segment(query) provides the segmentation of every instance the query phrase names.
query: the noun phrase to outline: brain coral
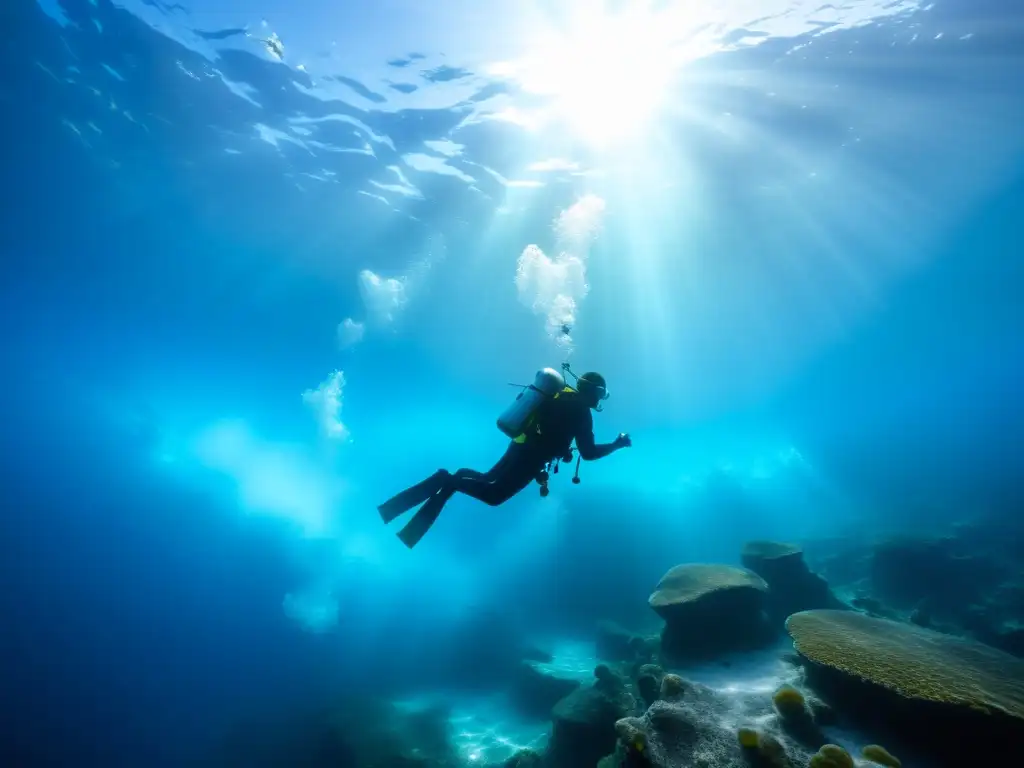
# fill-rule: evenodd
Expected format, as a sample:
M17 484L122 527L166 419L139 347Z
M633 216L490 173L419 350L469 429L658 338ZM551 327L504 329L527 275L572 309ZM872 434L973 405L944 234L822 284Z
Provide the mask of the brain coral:
M751 571L726 565L714 564L683 564L673 568L664 575L649 599L649 606L664 617L671 614L677 607L695 603L709 596L735 590L759 593L766 593L768 589L767 583Z
M1005 715L1024 725L1024 661L980 643L915 626L846 611L814 610L793 614L785 624L799 653L814 663L893 692L907 699L965 707L979 713Z

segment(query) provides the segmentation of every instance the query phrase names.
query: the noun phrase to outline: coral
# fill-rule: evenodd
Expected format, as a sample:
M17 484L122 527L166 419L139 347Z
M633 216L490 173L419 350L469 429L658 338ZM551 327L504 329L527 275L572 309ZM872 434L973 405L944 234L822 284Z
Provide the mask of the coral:
M757 730L750 728L740 728L737 733L738 743L745 749L757 749L760 744L760 737Z
M891 768L901 768L901 761L892 755L884 748L878 745L867 745L862 750L862 756L866 759L874 763Z
M656 664L649 663L647 664L640 665L637 671L637 675L650 675L658 679L659 683L666 674L662 667Z
M1000 712L1024 723L1024 662L1004 653L975 642L910 625L843 611L818 610L794 614L786 623L798 653L813 662L863 680L906 698L958 706L981 712Z
M639 754L643 754L647 746L646 735L642 732L638 732L628 744L628 747Z
M656 665L646 664L638 669L636 679L636 684L637 690L646 707L656 700L659 696L661 684L665 674L661 668Z
M1024 661L981 643L911 625L845 611L819 610L791 615L786 625L797 650L807 661L807 682L858 720L877 722L924 752L933 753L947 764L972 763L972 744L988 742L1004 750L1017 742L1024 726Z
M678 675L670 673L664 676L661 683L661 698L670 700L679 696L685 689L686 685L686 681Z
M839 746L832 744L826 744L820 748L818 752L812 756L809 762L809 768L855 768L855 763L852 757L846 750Z
M700 658L711 658L733 650L750 649L762 646L771 640L774 633L767 625L763 609L768 588L764 580L752 572L731 566L707 564L685 564L674 567L664 575L649 599L649 604L666 622L661 635L661 654L671 662Z
M789 685L785 685L778 689L773 696L773 703L777 711L784 717L802 716L807 713L805 697L800 691Z
M626 744L630 744L637 738L642 736L643 732L637 727L636 723L638 722L637 718L623 718L615 722L615 728L618 739Z
M717 692L700 684L688 682L679 697L672 701L658 700L641 717L626 717L615 724L621 748L633 742L632 757L628 751L622 751L622 766L644 765L653 768L786 768L791 768L790 749L805 763L811 752L792 742L783 743L784 735L777 736L767 730L774 727L770 718L765 718L771 707L770 699L762 694L739 698ZM766 731L747 728L736 729L733 724L737 716L749 722L758 719L766 719ZM638 734L643 734L643 750L634 749Z
M773 735L765 733L760 733L759 738L758 750L761 762L773 768L788 768L790 761L784 745Z
M790 685L784 685L776 691L772 698L773 705L780 718L782 728L790 735L802 743L816 748L826 740L817 725L810 703L802 692Z
M703 599L721 592L732 590L754 591L762 594L768 592L768 585L762 578L750 571L725 565L711 564L683 564L673 568L664 575L649 599L649 605L665 619L670 620L677 612L685 612L686 607Z

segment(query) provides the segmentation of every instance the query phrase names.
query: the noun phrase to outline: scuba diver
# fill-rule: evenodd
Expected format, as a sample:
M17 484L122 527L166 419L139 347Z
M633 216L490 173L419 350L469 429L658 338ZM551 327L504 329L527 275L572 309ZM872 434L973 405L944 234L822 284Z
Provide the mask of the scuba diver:
M576 378L576 388L567 386L563 375L549 367L538 372L532 385L523 387L523 391L498 419L498 427L512 440L504 454L487 473L465 468L452 473L442 469L420 483L401 492L377 508L386 524L418 505L423 505L397 535L410 548L414 547L435 522L447 501L458 491L492 506L498 506L519 493L535 480L539 483L541 496L547 496L549 469L558 472L558 461L572 462L574 441L578 455L574 483L579 484L579 461L600 459L632 444L628 434L622 433L611 443L595 444L591 409L601 412L603 403L609 396L604 377L591 371ZM566 362L562 367L568 375L575 376Z

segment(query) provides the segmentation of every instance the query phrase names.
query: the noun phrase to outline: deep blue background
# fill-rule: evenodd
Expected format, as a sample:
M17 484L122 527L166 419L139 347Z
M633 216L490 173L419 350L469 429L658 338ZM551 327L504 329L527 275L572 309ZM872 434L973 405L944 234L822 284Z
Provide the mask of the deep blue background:
M295 381L317 382L329 368L338 306L358 304L354 280L341 289L312 270L281 266L295 230L316 228L320 211L295 204L277 184L275 167L253 160L227 182L211 153L207 175L187 175L173 159L200 140L186 130L141 140L124 136L131 165L121 171L149 190L141 200L74 142L55 116L67 112L68 91L51 89L33 64L62 45L34 4L17 0L2 9L3 204L0 208L0 365L4 389L0 402L0 692L0 761L7 765L184 765L239 711L331 695L340 686L373 688L412 673L450 640L415 622L419 639L395 634L377 641L388 670L347 664L346 636L315 637L283 618L280 600L298 578L272 526L227 516L215 495L183 487L152 468L146 434L114 430L93 408L92 392L140 389L157 378L165 389L193 386L180 361L222 387L246 377L237 392L238 408L295 397ZM985 507L1016 516L1024 503L1021 436L1024 425L1024 236L1024 156L942 240L926 267L893 289L878 312L814 358L782 387L761 399L748 418L783 425L797 446L838 483L879 504L879 522L896 505L910 524ZM595 509L592 496L570 501L571 532L545 560L506 588L523 596L519 611L550 630L582 630L594 616L585 599L566 610L566 600L590 588L618 606L633 600L677 556L646 532L622 545L622 533L639 527L636 510L624 515ZM138 23L125 24L142 38L131 104L141 114L147 98L157 100L170 43ZM395 341L406 369L443 384L454 376L423 348ZM381 398L404 391L407 381L385 378L389 363L365 359L365 378L378 382ZM389 231L382 263L420 235L415 223ZM575 570L572 563L601 560L613 544L623 575ZM976 5L976 18L1012 18L1007 7ZM345 234L371 252L377 236L353 231ZM1020 82L1019 56L1005 77ZM460 235L452 231L449 248L458 253ZM316 262L316 242L302 245Z

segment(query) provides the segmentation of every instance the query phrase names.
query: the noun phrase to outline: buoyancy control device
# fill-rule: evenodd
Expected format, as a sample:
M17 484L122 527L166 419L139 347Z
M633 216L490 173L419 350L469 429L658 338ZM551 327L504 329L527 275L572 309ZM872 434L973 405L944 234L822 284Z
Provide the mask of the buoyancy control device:
M565 376L552 368L544 368L537 372L533 383L529 385L513 385L522 389L515 399L498 418L497 423L499 429L510 438L515 440L524 434L541 405L568 389L573 389L567 386ZM550 472L557 473L559 462L571 462L574 457L571 445L565 456L554 460L541 470L536 479L540 487L540 496L545 497L549 494L548 481ZM580 459L576 456L576 471L572 479L573 484L580 484L579 471ZM568 363L563 363L562 368L565 373L576 378Z
M497 425L502 432L513 440L522 434L541 405L562 391L565 386L565 378L553 368L545 368L537 372L534 382L527 386L523 390L498 418Z

